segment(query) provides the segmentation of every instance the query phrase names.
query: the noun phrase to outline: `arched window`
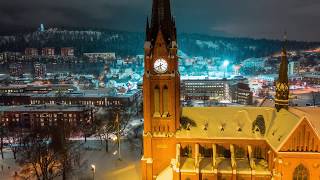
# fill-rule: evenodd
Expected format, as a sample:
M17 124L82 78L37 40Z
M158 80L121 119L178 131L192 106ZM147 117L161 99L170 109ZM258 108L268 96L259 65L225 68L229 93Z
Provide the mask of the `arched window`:
M160 89L157 85L154 89L154 115L152 116L156 117L160 117Z
M168 93L168 87L166 86L164 86L163 91L163 98L162 96L163 100L163 113L162 117L168 117L169 114L168 109L168 103L169 105L168 98L169 100Z
M293 180L309 180L309 173L307 168L301 164L300 165L296 167L293 175Z
M192 156L192 147L189 145L188 145L183 148L182 149L181 154L183 157L187 157L191 158Z

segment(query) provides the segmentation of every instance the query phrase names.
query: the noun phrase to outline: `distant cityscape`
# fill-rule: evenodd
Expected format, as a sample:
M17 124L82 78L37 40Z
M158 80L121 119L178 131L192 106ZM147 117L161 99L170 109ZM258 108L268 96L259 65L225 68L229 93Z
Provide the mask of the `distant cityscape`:
M115 144L112 154L106 158L114 159L117 155L121 160L120 149L121 139L122 139L127 152L134 153L134 162L139 161L143 151L142 142L144 120L143 115L143 77L145 73L145 54L141 53L123 55L123 48L121 53L114 51L86 51L79 46L62 46L66 43L58 42L59 46L43 46L40 41L36 46L19 47L20 51L3 50L0 54L0 106L2 127L8 127L13 132L18 133L16 127L19 127L19 132L29 129L34 130L38 127L54 127L59 129L62 122L68 122L68 131L59 133L67 133L65 139L83 141L91 138L91 142L104 141L106 152L109 152L109 143ZM228 107L275 107L275 83L278 79L281 59L281 49L267 53L259 53L255 46L250 46L246 55L236 57L226 54L233 54L227 50L238 52L237 47L232 47L221 40L216 40L221 44L216 44L212 41L195 40L195 44L202 51L207 51L205 56L200 56L181 50L177 52L180 81L180 102L182 107ZM315 44L302 43L297 45L293 41L294 48L288 50L288 76L290 88L289 101L290 107L320 106L320 47ZM4 158L12 159L10 152L16 157L18 140L10 141L12 134L3 134L7 139L4 143ZM61 32L66 34L75 32L62 31L55 29L44 30L44 25L41 25L33 38L44 36ZM89 150L84 150L86 158L85 165L77 166L79 171L84 167L88 168L83 172L87 177L90 158ZM15 169L15 175L19 174L20 177L27 177L31 171L17 173L19 167L11 164ZM223 43L228 49L218 50ZM133 150L129 148L133 142L137 148ZM249 52L256 52L252 57L248 57ZM13 161L0 163L8 166ZM100 148L100 145L94 144L91 148ZM12 176L12 171L8 170L7 176ZM275 49L279 45L275 45L270 49ZM219 57L218 52L225 52ZM88 143L83 145L90 149ZM6 38L2 37L3 45ZM111 37L117 39L117 34ZM258 53L265 56L258 57ZM98 120L101 124L94 124ZM91 41L87 38L82 41ZM95 167L90 169L95 172ZM275 42L281 46L281 42ZM119 116L124 120L118 120ZM58 176L64 176L61 172ZM79 176L84 175L78 172ZM217 52L213 53L214 48Z

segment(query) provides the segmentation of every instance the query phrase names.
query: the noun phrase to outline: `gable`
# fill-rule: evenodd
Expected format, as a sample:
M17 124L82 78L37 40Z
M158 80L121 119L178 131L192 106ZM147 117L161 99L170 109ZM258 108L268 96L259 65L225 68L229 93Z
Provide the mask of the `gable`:
M280 149L281 152L320 152L320 140L314 130L314 129L310 123L305 117L300 124L297 127L290 135L288 139L286 140L284 144Z

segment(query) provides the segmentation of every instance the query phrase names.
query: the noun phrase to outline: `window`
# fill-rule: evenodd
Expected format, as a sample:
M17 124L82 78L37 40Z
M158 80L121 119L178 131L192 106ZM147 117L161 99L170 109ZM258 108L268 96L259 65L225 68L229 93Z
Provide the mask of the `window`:
M168 98L168 87L166 86L164 86L163 91L163 113L162 117L168 117L169 113L168 112L168 102L169 104L168 100L169 96Z
M187 157L191 158L192 156L192 147L189 145L188 145L183 148L182 149L181 154L183 157Z
M154 90L154 117L160 117L160 90L158 86L156 86Z
M307 168L301 164L298 166L297 166L294 172L293 176L293 180L309 180L309 173Z

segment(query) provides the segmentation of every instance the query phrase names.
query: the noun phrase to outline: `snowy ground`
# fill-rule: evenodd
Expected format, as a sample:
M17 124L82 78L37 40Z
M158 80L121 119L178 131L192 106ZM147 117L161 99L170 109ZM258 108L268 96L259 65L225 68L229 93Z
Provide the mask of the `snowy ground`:
M100 145L100 141L94 140L90 140L84 144L80 169L75 170L71 176L67 179L76 180L93 180L93 174L91 170L91 164L94 164L96 168L96 171L94 175L94 179L99 180L104 180L108 179L117 180L137 180L141 179L140 161L141 157L141 143L139 139L134 139L132 140L122 140L121 147L121 160L117 159L120 157L118 155L117 144L110 142L109 145L109 153L105 153L105 144ZM13 176L16 170L18 172L20 168L15 162L10 151L6 150L5 153L5 159L0 161L0 180L19 179L21 178L14 178ZM61 176L55 179L60 180ZM4 166L2 171L1 166Z

